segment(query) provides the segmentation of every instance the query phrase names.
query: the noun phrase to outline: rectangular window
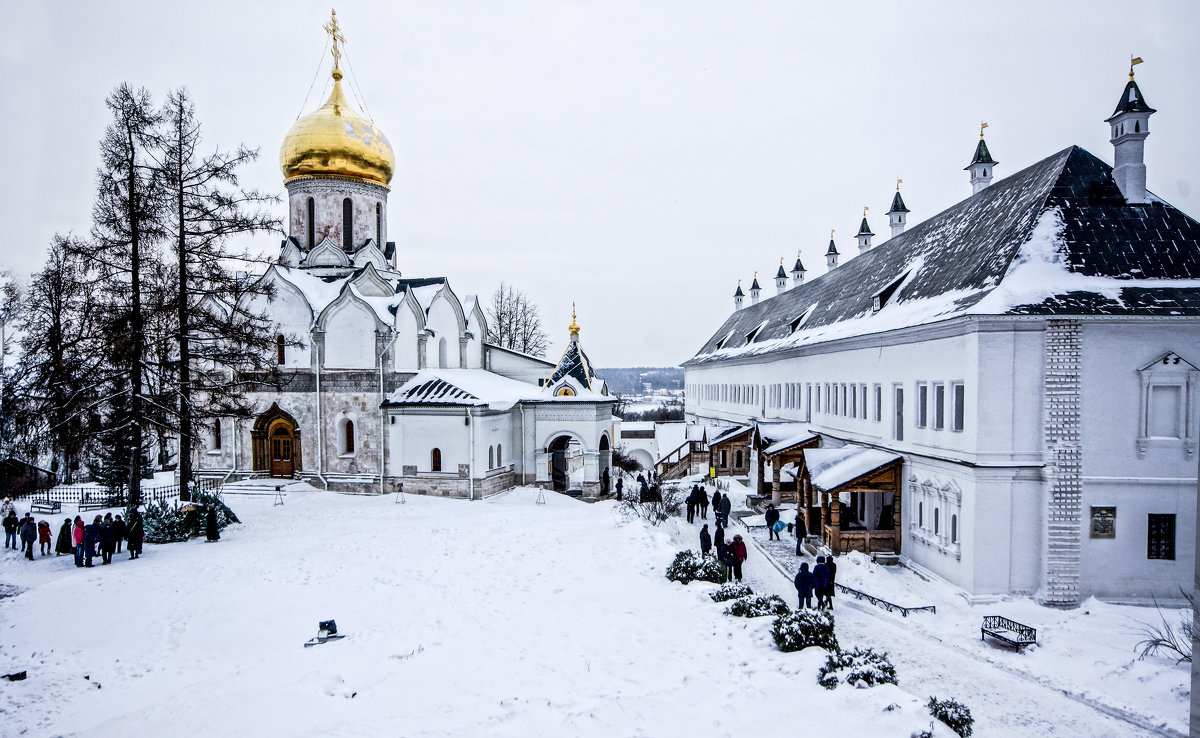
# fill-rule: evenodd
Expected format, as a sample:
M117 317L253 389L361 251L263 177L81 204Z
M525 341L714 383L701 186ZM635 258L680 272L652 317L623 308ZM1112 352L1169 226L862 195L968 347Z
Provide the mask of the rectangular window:
M874 411L875 409L874 420L876 422L882 422L882 385L878 384L874 385L875 402Z
M917 406L916 411L915 426L919 428L923 428L927 427L928 421L928 385L923 382L917 382Z
M868 416L868 404L867 385L863 383L860 387L860 418L866 420Z
M844 417L849 414L849 408L847 392L847 385L843 383L841 386L841 413Z
M934 395L933 402L933 428L936 430L943 430L945 426L945 385L941 383L933 384Z
M850 408L849 415L852 417L857 418L858 413L857 398L857 392L855 386L851 385L849 389L850 401Z
M840 397L839 386L835 383L832 387L833 401L832 410L832 414L836 416L841 414L841 402L842 398Z
M1148 559L1175 560L1175 532L1176 514L1148 514Z
M903 440L904 436L904 402L903 387L898 384L894 386L894 421L893 436L895 440Z
M805 386L806 400L806 405L808 409L810 416L813 411L813 401L812 384L807 382Z
M1182 438L1182 413L1180 412L1182 396L1182 387L1178 385L1150 385L1149 390L1149 406L1150 410L1149 425L1149 436L1161 438Z
M824 407L826 413L830 413L831 409L830 384L825 382L824 387Z
M952 425L951 427L953 431L963 431L965 423L965 386L962 382L951 383L952 401Z

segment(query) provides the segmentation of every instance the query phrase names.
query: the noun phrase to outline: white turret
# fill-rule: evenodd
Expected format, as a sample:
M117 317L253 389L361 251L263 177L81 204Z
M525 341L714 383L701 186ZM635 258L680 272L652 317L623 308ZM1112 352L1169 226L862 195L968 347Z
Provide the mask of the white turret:
M751 301L752 305L756 305L759 301L761 292L761 288L757 279L757 272L755 272L754 278L750 290Z
M793 282L793 287L798 286L803 283L806 270L803 265L800 258L800 252L798 251L796 261L791 271Z
M783 257L781 257L780 262L775 279L775 283L777 291L777 295L783 293L787 288L787 274L784 270L783 265Z
M838 263L839 252L837 250L833 238L834 231L831 228L831 236L828 248L825 255L827 262L827 267L829 271L837 267Z
M739 280L737 288L734 294L735 308L735 312L743 308L744 294L741 287L741 280Z
M1129 80L1112 116L1105 121L1111 125L1111 141L1114 147L1114 161L1113 178L1129 204L1143 204L1147 203L1146 181L1147 177L1144 159L1144 143L1149 133L1148 118L1157 111L1146 103L1134 78L1133 66L1143 61L1139 57L1131 60Z
M983 122L980 129L980 138L972 162L964 170L970 172L970 182L972 186L972 194L977 193L989 185L994 175L993 169L997 162L991 156L985 141L983 132L989 124Z
M862 219L859 231L856 236L860 253L864 253L871 248L871 238L874 234L871 232L865 216L869 207L864 206Z
M902 182L902 179L897 179L896 191L888 214L892 237L900 235L904 230L906 226L906 215L909 211L906 207L899 190L899 186Z

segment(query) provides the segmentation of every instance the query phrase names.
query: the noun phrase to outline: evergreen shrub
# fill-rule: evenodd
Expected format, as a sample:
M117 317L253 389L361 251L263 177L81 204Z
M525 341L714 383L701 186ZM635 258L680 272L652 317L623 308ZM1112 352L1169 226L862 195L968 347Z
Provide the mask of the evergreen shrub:
M714 558L696 554L689 549L678 553L666 572L667 579L685 584L694 581L706 581L720 584L723 576L723 568Z
M857 648L847 651L840 651L827 657L826 663L818 672L818 683L827 689L834 689L841 683L860 688L870 687L880 684L898 684L894 665L889 661L886 653L879 653L870 648Z
M710 596L713 601L718 603L750 596L754 594L750 587L742 584L729 583L723 585L719 588L711 593Z
M770 615L779 616L789 613L790 609L783 599L777 595L767 596L749 596L735 600L730 607L726 609L725 613L732 616L753 618Z
M772 632L775 643L781 651L789 652L802 650L809 647L819 647L834 653L839 649L834 629L834 618L831 612L824 610L804 609L780 616L774 622Z
M146 542L154 543L180 542L204 533L207 507L215 507L218 529L223 529L232 523L240 522L235 515L216 494L198 488L193 490L191 502L178 505L162 501L147 506L142 516Z
M969 738L973 732L973 718L967 706L953 699L938 700L935 696L931 696L927 706L932 716L946 725L963 738Z

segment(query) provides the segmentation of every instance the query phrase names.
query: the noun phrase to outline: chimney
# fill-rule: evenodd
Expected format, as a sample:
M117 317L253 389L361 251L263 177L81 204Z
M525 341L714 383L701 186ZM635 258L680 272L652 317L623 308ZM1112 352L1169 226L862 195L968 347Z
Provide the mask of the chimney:
M1131 62L1128 82L1112 116L1105 121L1111 125L1111 142L1114 147L1114 162L1113 177L1129 205L1147 203L1146 180L1146 167L1144 161L1144 143L1149 133L1148 118L1157 111L1147 104L1134 79L1133 66L1143 62L1136 56Z

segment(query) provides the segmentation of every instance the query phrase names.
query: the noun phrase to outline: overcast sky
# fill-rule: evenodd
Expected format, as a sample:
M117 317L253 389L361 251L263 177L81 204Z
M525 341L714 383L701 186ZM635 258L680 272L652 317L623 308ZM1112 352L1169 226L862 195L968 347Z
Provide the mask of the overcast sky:
M625 1L338 2L353 79L397 154L388 225L405 276L447 276L458 295L491 293L501 279L523 289L538 303L559 355L575 300L583 344L598 366L673 365L689 358L730 312L736 282L758 273L768 296L781 255L790 268L799 248L811 277L821 274L831 227L843 255L856 253L853 239L864 204L879 243L897 176L914 225L971 194L966 171L983 119L1001 178L1075 143L1111 163L1106 124L1125 84L1130 53L1144 57L1137 79L1148 102L1157 109L1147 144L1148 188L1194 216L1200 215L1200 22L1200 3L1118 2L989 3L636 0ZM0 134L7 162L0 186L5 232L0 263L26 275L38 269L54 232L87 233L107 94L122 81L146 86L160 101L173 86L190 88L211 145L260 147L261 159L244 171L244 184L284 195L278 161L279 143L299 114L318 107L327 91L326 2L124 2L4 2L0 32ZM277 251L277 237L255 241L255 248Z

